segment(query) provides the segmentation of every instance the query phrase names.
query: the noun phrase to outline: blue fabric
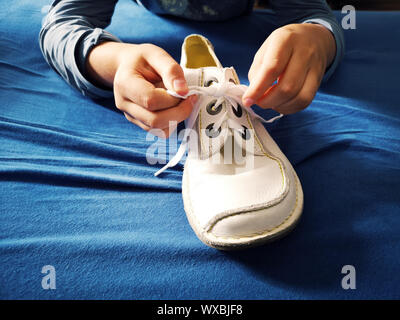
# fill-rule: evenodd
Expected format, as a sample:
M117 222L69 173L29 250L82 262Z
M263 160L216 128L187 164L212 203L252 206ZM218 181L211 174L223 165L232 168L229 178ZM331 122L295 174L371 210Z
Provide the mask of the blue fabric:
M129 123L113 106L112 101L94 102L68 86L44 61L38 46L38 34L43 16L41 9L48 1L19 0L6 3L0 14L0 298L53 299L57 298L80 299L128 298L139 299L251 299L400 298L399 274L400 234L400 125L399 90L400 42L399 13L357 12L357 29L345 31L347 50L343 63L328 83L321 88L311 106L303 112L286 117L268 126L268 130L293 164L303 185L305 205L302 220L290 235L274 243L242 252L221 252L205 246L196 237L186 220L181 198L182 165L175 167L158 179L152 175L159 166L149 166L144 158L147 148L152 142L146 140L146 133ZM198 23L156 16L128 1L120 1L109 30L125 41L155 42L179 59L182 38L191 33L202 33L211 40L221 61L227 66L234 65L244 83L254 54L266 35L266 27L272 30L269 13L261 12L223 23ZM344 291L341 287L343 265L354 265L357 272L357 289ZM42 290L43 265L54 265L56 272L56 290ZM142 34L133 38L130 25L131 20L142 20ZM266 118L268 112L257 109Z

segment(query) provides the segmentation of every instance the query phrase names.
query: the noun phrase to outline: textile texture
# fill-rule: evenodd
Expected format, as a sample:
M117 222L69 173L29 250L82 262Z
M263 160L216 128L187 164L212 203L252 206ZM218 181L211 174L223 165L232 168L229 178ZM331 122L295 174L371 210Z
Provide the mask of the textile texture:
M187 222L181 198L182 163L158 176L153 175L162 165L148 165L145 153L154 140L146 139L146 132L133 125L115 108L112 100L93 101L68 86L45 62L38 46L38 34L48 1L17 0L8 3L0 12L0 299L321 299L400 298L399 274L400 236L400 107L399 90L400 58L400 12L357 12L356 30L345 30L347 50L343 62L327 84L322 86L310 107L299 113L284 117L266 127L293 165L302 183L305 198L303 216L296 229L283 239L260 247L238 252L222 252L208 247L199 241ZM129 1L119 1L109 30L124 41L135 43L151 42L162 47L179 61L181 43L187 34L200 33L210 39L223 66L234 66L244 84L248 84L247 73L256 50L274 28L271 13L263 11L219 23L204 23L154 15ZM341 285L343 265L353 265L356 270L357 289L344 291ZM53 265L56 271L56 290L44 290L41 284L44 265ZM270 118L272 112L254 108L263 118Z

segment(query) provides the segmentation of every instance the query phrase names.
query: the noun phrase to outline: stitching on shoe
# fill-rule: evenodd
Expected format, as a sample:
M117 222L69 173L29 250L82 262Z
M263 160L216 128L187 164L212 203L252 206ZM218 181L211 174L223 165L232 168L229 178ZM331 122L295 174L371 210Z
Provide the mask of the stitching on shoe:
M285 223L293 214L297 208L298 204L298 182L296 178L295 180L295 187L296 197L295 204L291 212L280 224L276 226L271 229L265 230L259 232L255 232L246 236L235 237L219 236L218 236L211 232L213 231L209 231L206 233L210 234L217 239L225 239L227 240L232 239L237 240L249 238L259 235L263 235L277 229ZM234 215L245 214L249 212L241 212L239 213L233 214L215 222L210 228L211 229L220 221L221 221L226 218L230 217Z
M254 136L261 150L265 156L277 162L279 166L282 178L282 189L284 188L285 178L285 174L284 174L281 162L281 160L277 158L270 155L265 151L263 146L259 140L255 130L249 118L249 114L246 110L246 118L248 122L249 126L254 132Z
M202 110L200 107L198 118L199 136L201 148L200 153L200 157L204 149L204 143L202 137L202 120L201 122L202 116ZM200 76L198 85L202 87L203 87L204 75L204 70L205 69L201 68Z
M218 236L210 232L203 231L200 223L193 211L192 203L191 199L189 195L190 191L189 190L190 183L189 182L189 176L190 175L186 174L185 198L188 204L190 212L190 219L193 219L196 224L196 230L199 225L201 229L196 231L202 234L206 233L212 235L216 240L220 239L229 240L245 240L252 237L257 236L261 236L271 232L277 229L285 223L291 218L298 206L298 189L299 185L298 178L297 179L294 173L296 199L295 200L295 204L292 210L288 216L278 225L270 229L264 230L259 232L255 232L246 236L232 237L222 236ZM234 215L247 214L248 212L241 212L235 213L229 216L230 217ZM217 221L209 228L211 228L219 221ZM223 219L219 220L220 221Z

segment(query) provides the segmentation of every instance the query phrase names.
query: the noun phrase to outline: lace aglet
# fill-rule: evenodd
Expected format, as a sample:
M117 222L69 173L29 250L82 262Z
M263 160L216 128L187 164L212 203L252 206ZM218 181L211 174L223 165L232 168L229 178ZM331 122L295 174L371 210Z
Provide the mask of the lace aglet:
M154 176L156 176L156 177L163 172L168 168L168 166L164 166L164 167L160 169L156 172L155 171Z

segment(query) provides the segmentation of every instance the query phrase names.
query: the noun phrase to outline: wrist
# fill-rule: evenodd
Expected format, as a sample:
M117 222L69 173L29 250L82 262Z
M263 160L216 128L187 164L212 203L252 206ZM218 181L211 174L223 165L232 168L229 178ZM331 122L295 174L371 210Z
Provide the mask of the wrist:
M336 42L333 33L328 29L324 26L319 24L312 24L315 28L321 35L317 39L321 39L321 43L324 51L325 52L326 62L326 68L327 68L333 63L336 53Z
M121 55L123 51L122 48L125 45L122 43L110 41L106 41L99 44L92 49L89 54L86 60L86 72L89 78L96 84L107 87L111 88L113 86L114 78L120 64L121 59Z

